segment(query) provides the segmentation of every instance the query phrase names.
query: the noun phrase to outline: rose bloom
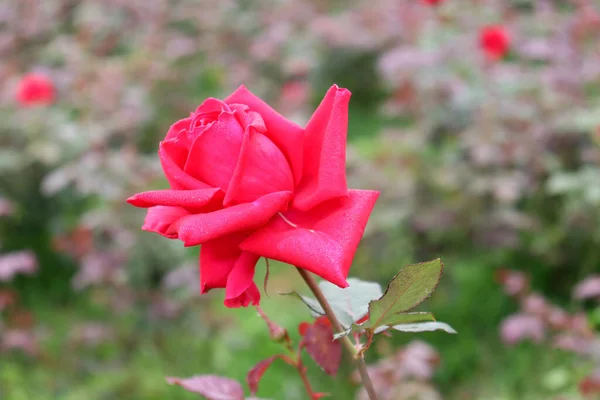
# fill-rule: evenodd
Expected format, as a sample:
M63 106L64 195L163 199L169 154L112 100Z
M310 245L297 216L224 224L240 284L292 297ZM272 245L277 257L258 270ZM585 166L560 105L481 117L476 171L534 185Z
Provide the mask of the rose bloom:
M149 208L142 229L158 233L168 238L182 240L185 246L202 245L200 255L200 283L202 294L214 288L225 288L225 306L236 307L259 303L260 294L253 280L255 265L261 256L291 264L312 272L341 287L347 287L346 278L369 216L379 193L365 190L349 190L346 183L345 156L350 92L335 85L329 90L305 127L301 127L286 119L243 86L222 101L209 97L188 117L173 124L159 147L159 156L171 189L140 193L127 200L131 205Z
M55 88L53 82L45 75L37 73L31 73L24 76L18 84L16 92L16 100L21 106L44 105L49 105L53 103L55 99Z
M506 29L501 26L498 25L494 26L487 26L480 31L479 44L487 59L492 61L496 61L505 56L508 51L510 43L510 37Z

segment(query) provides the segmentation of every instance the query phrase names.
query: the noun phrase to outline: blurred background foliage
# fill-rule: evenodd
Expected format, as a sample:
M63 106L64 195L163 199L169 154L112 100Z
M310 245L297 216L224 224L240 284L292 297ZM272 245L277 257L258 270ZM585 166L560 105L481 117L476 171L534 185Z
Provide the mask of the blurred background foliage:
M219 293L198 297L197 249L183 249L182 245L139 230L144 214L123 202L133 192L166 187L155 152L170 124L191 112L205 97L222 97L243 83L288 117L303 125L330 85L336 83L352 90L348 159L350 186L382 191L353 267L352 275L385 283L405 264L443 257L447 274L427 308L459 331L456 337L441 333L401 334L379 341L369 356L380 385L400 388L390 399L593 399L600 391L600 307L600 13L600 6L592 0L451 0L436 2L412 0L345 1L327 0L4 0L0 5L0 398L13 400L152 399L191 399L196 397L166 383L162 377L214 373L242 380L254 364L279 350L253 309L225 310ZM297 337L296 326L311 317L302 306L274 293L302 287L292 268L275 263L262 308ZM15 91L24 74L32 73L47 75L57 92L52 105L27 107L16 100ZM269 370L261 384L260 397L291 400L304 398L301 385L294 372L283 367ZM310 372L316 389L332 393L335 399L361 398L348 365L335 381L313 367ZM487 61L478 42L482 27L500 24L511 36L508 55L496 62Z

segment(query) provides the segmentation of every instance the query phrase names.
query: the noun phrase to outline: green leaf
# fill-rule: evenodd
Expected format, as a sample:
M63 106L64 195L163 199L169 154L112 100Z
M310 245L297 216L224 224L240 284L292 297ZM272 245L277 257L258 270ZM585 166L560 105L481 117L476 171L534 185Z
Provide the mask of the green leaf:
M400 324L405 324L421 322L426 321L435 321L433 314L429 312L416 312L414 313L404 313L391 315L388 323L379 327L385 329L375 329L375 333L379 333L384 331L388 329L393 325ZM352 332L359 332L365 329L364 324L360 325L355 324L350 328L343 332L334 335L334 340L336 340L346 336Z
M387 326L392 325L396 315L407 311L417 306L430 296L435 289L441 277L443 269L443 264L439 258L432 261L416 264L407 265L393 278L382 297L369 303L369 319L361 327L366 328L374 329L381 326Z
M378 283L365 281L355 278L348 278L349 287L343 289L327 281L320 281L319 286L339 321L343 327L347 328L367 314L370 301L380 298L383 292L381 287Z
M381 286L377 283L365 281L354 278L348 278L349 287L345 288L341 288L327 281L320 281L319 287L327 300L340 323L344 328L348 328L367 314L368 312L369 301L380 298L382 294ZM291 295L296 297L306 304L314 316L321 316L326 314L320 305L315 299L301 295L296 292L279 293L283 295Z
M448 333L455 334L457 333L451 326L445 323L441 322L424 322L422 323L401 324L392 326L391 328L402 332L421 332L442 330Z
M418 322L435 321L434 315L429 312L415 312L411 313L392 314L385 318L381 325L391 326L393 325L414 323Z

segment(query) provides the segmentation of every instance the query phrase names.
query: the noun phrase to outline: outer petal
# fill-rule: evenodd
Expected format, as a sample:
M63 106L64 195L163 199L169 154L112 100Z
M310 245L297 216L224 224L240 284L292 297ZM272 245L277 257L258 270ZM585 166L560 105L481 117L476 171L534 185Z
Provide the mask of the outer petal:
M251 203L246 203L208 213L189 215L179 220L170 227L169 234L176 234L178 238L184 242L185 246L194 246L232 233L253 230L265 225L277 212L285 210L291 197L291 192L276 192L264 196Z
M190 127L192 120L191 118L185 118L174 123L169 129L165 138L165 140L173 139L179 136L182 131L187 131Z
M286 157L291 167L295 184L299 183L302 175L303 155L301 150L303 146L304 130L296 124L288 120L251 92L243 85L224 100L228 104L244 104L249 106L250 110L259 113L265 122L266 130L265 135L275 143Z
M260 294L253 280L255 266L259 257L251 253L243 252L239 249L239 243L248 236L245 232L228 236L208 242L202 246L200 256L200 283L201 293L205 293L214 288L226 288L225 306L230 307L248 306L249 304L258 305L260 298Z
M212 188L208 189L184 190L157 190L144 192L136 194L128 199L127 202L137 207L147 208L159 205L164 206L171 206L182 207L188 209L198 209L212 205L216 205L223 196L223 192L218 188Z
M237 163L241 147L244 134L244 130L232 112L224 112L220 114L218 121L214 122L201 133L194 141L190 150L184 169L185 173L189 174L199 180L208 184L213 187L219 187L226 191Z
M252 234L239 245L241 249L258 255L288 263L308 270L341 287L347 287L346 280L354 254L364 231L369 216L379 194L375 191L349 190L349 197L333 200L323 204L308 212L292 209L285 213L285 219L280 216L274 218L266 226Z
M242 253L239 247L240 242L247 237L247 234L240 233L227 236L207 242L202 245L200 253L200 289L201 293L205 293L214 288L226 288L227 278Z
M242 252L235 264L228 277L226 287L226 300L229 300L238 298L246 292L254 282L253 281L256 263L260 257L254 254L246 252Z
M184 216L189 215L188 211L180 207L160 206L156 206L148 209L142 230L158 233L170 239L178 238L176 232L172 232L171 227L174 223Z
M226 298L224 302L226 307L233 308L246 307L250 305L259 305L260 299L260 293L255 283L253 281L249 288L239 296L235 298Z
M238 162L225 197L224 204L227 206L233 204L251 202L267 194L282 191L292 191L294 187L293 176L288 162L283 154L277 146L263 134L256 131L253 127L249 127L244 137Z
M346 151L346 143L348 120L348 105L351 94L348 90L334 85L329 90L321 103L307 124L305 132L304 153L304 165L302 178L294 200L294 207L303 210L308 210L325 201L340 197L347 196L348 192L345 167Z
M166 177L172 189L181 190L186 190L210 188L210 186L184 172L181 166L182 165L181 161L182 157L187 156L180 146L179 148L174 141L170 140L161 142L158 153Z

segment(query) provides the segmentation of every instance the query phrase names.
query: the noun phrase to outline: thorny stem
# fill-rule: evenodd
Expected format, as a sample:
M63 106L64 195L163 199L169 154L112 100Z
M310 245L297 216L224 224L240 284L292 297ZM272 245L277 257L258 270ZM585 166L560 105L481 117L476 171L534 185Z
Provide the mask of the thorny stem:
M296 267L299 273L310 289L323 309L333 328L336 334L344 331L340 323L337 319L327 300L318 286L316 282L309 272L301 268ZM371 380L368 374L367 368L362 355L359 352L348 336L346 336L340 339L343 344L355 362L359 372L364 387L368 394L370 400L379 400Z

